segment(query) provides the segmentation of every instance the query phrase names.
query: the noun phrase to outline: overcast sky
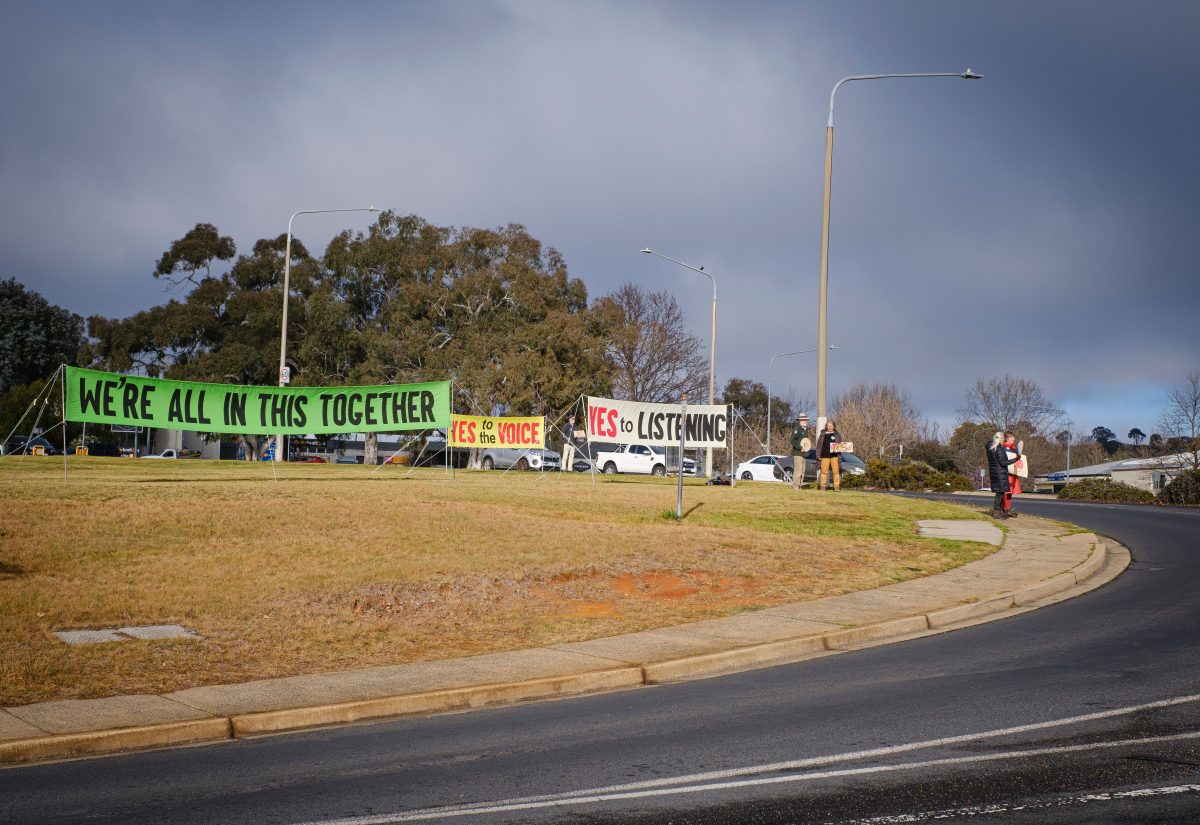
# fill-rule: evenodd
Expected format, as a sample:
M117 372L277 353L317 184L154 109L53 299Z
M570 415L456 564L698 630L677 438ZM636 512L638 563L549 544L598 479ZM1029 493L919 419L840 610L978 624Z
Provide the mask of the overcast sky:
M895 383L931 418L950 426L976 378L1013 374L1035 380L1083 429L1154 430L1166 386L1200 366L1199 197L1200 5L1193 2L534 2L178 3L156 2L9 2L0 44L0 271L80 315L125 316L170 298L150 275L159 254L198 222L212 222L248 253L256 239L281 234L294 210L379 205L444 225L492 227L516 221L561 253L595 298L628 281L676 295L705 346L709 335L709 280L637 251L646 246L713 272L718 284L717 383L735 376L765 381L772 354L815 347L825 126L832 84L851 74L979 71L983 81L938 78L856 82L841 87L836 108L829 313L831 394L858 381ZM298 217L295 234L318 251L342 228L365 229L368 216ZM815 395L815 359L809 354L776 361L776 392Z

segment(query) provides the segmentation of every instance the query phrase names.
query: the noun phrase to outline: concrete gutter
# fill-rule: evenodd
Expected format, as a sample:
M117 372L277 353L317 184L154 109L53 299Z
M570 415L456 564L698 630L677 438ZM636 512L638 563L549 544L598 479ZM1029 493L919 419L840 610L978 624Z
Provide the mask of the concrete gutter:
M1130 564L1126 548L1090 533L1073 533L1050 521L1026 516L1006 522L1007 537L989 521L968 520L922 524L922 534L1003 543L1001 549L985 558L944 573L878 588L679 626L555 646L458 659L186 689L166 694L48 702L0 709L0 766L238 738L358 721L445 712L524 701L586 694L717 675L796 661L953 630L1014 615L1087 592L1112 580Z

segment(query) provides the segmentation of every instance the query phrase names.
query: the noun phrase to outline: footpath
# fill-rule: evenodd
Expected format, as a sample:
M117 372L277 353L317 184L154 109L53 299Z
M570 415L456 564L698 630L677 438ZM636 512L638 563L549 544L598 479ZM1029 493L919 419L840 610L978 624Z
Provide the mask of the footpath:
M1116 577L1130 563L1128 550L1106 539L1028 515L1005 522L1006 534L990 521L967 520L919 522L922 535L990 542L1001 547L994 554L950 571L865 591L779 606L719 619L568 644L465 658L193 688L162 694L59 701L0 708L0 765L241 738L357 721L461 710L497 704L599 692L711 676L806 659L943 632L1014 615L1092 590Z

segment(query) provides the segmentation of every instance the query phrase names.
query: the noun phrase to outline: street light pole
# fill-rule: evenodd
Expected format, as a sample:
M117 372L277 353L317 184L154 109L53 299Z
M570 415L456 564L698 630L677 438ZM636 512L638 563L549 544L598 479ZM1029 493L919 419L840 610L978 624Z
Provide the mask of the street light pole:
M709 405L715 404L715 345L717 310L717 291L715 279L711 273L705 271L703 267L697 267L658 253L647 247L641 250L643 253L656 256L708 277L712 284L712 317L709 368ZM712 476L712 447L706 450L706 476Z
M817 419L818 432L823 428L826 420L826 370L828 267L831 188L834 117L834 106L836 94L841 85L849 81L900 78L921 78L954 77L970 80L982 79L981 75L969 69L960 73L913 73L848 76L838 81L831 91L826 137L822 225L818 322Z
M767 391L767 426L766 449L767 454L772 454L770 449L771 431L772 388L773 378L773 366L774 362L777 358L815 352L815 348L805 350L777 354L771 357L769 364L769 371ZM837 345L831 345L828 349L837 349Z
M290 375L285 374L286 364L287 329L290 289L290 264L291 258L292 224L296 217L303 214L316 214L366 211L371 212L379 212L373 205L365 208L334 209L324 210L303 210L293 213L289 219L285 249L285 260L283 286L283 298L281 322L281 339L278 383L281 388L290 382ZM284 434L277 435L274 459L277 463L283 461L284 443Z

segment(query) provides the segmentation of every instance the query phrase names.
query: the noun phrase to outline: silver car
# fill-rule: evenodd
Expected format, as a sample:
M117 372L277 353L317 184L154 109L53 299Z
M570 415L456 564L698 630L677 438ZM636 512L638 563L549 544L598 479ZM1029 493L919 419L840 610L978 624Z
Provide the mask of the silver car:
M553 450L547 450L512 448L486 448L480 458L480 464L483 470L499 469L503 470L514 469L522 471L529 470L559 470L561 455Z

